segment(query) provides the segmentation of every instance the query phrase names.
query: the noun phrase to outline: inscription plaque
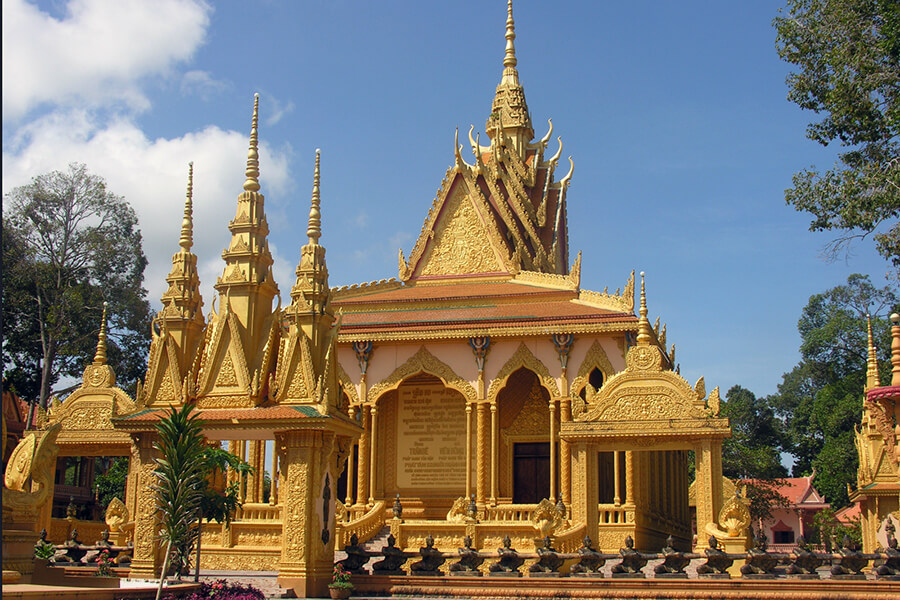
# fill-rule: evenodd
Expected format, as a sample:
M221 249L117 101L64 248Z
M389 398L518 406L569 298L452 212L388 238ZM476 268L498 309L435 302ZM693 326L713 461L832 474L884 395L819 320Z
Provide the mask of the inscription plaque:
M425 488L431 490L445 490L457 493L465 489L465 442L466 438L465 401L457 391L438 385L417 385L399 387L399 407L397 419L397 484L400 489Z

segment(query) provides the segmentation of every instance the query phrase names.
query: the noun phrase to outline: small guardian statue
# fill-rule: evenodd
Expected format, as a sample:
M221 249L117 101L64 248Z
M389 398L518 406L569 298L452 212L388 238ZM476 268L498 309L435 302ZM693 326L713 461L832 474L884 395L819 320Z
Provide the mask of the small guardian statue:
M697 569L698 575L708 578L730 578L730 574L726 570L733 565L733 559L718 547L718 541L714 535L711 535L708 541L709 546L705 551L707 558L706 562L700 565Z
M592 547L592 539L588 536L583 537L583 545L578 550L580 560L570 568L570 573L574 576L583 576L602 577L601 568L605 565L606 559Z
M395 546L396 540L394 535L390 534L387 539L387 546L382 549L383 560L374 563L372 567L373 574L382 575L405 575L401 568L408 557L405 552Z
M451 575L464 576L482 576L479 568L485 559L479 555L478 551L472 548L472 541L471 537L467 535L463 541L463 548L458 548L459 559L455 562L449 565L449 571Z
M647 560L641 553L634 549L634 540L630 535L625 538L625 548L620 548L621 561L612 567L612 576L615 578L641 578L645 577L642 571L643 567L647 565Z
M739 569L743 576L751 578L773 578L775 575L774 570L778 562L777 558L767 553L767 543L765 535L762 531L757 531L755 546L750 549L745 564Z
M670 534L666 541L666 546L661 550L664 557L664 561L653 569L658 578L687 578L684 568L690 564L690 559L686 557L683 553L674 549L674 539Z
M823 564L823 560L810 550L805 540L802 536L797 539L797 547L791 552L791 561L786 570L787 574L796 578L803 579L818 579L819 575L816 569Z
M345 546L344 550L347 556L342 562L345 569L353 574L367 574L363 567L368 561L370 557L369 553L359 545L358 537L354 532L351 536L349 545Z
M425 538L426 546L420 548L419 553L422 559L410 565L411 575L428 576L441 576L439 568L446 560L440 551L434 548L434 539L430 534Z
M511 548L511 541L508 535L503 540L503 544L498 550L498 560L489 566L490 574L494 576L520 577L519 567L524 563L524 559L520 557L515 549Z
M559 569L562 565L564 561L552 546L552 539L548 536L543 537L543 546L536 550L539 556L538 561L528 568L529 573L534 577L554 577L559 576Z

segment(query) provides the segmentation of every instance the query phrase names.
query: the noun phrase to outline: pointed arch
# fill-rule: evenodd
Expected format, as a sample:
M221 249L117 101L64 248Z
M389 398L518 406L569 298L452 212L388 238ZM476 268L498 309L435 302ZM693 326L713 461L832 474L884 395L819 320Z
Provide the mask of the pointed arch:
M477 398L477 392L471 384L453 371L449 366L430 353L424 345L418 351L403 364L396 369L386 378L369 388L366 399L370 403L374 403L378 397L391 390L397 389L404 379L419 373L426 373L438 377L447 387L459 391L468 402L475 402Z
M491 402L495 402L499 393L505 386L510 374L523 367L535 373L541 384L549 393L552 398L558 398L560 394L559 387L556 380L550 373L546 366L539 360L533 354L523 342L500 370L496 377L492 380L488 390L487 397Z
M611 363L599 340L594 340L580 366L576 376L573 381L570 388L574 393L578 393L587 383L591 372L596 368L600 370L603 374L603 382L608 381L616 372Z

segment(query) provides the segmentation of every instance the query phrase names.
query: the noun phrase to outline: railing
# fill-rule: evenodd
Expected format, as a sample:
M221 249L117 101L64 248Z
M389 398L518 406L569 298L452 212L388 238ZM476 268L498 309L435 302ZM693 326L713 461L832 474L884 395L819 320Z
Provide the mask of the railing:
M556 532L554 539L554 545L560 552L569 553L576 552L578 548L582 545L584 537L587 531L587 527L584 523L567 530Z
M241 507L236 510L234 520L239 521L281 521L282 515L282 505L272 505L265 503L244 503Z
M506 504L495 506L487 506L482 510L484 516L480 515L482 521L510 521L529 522L535 509L537 508L538 504Z
M626 523L626 512L624 507L620 505L619 506L612 504L598 504L598 523L602 525L611 524L622 524Z
M352 535L356 534L359 543L363 543L369 540L384 526L385 520L385 501L378 501L369 511L359 518L346 523L336 523L336 544L338 548L342 547L349 544Z

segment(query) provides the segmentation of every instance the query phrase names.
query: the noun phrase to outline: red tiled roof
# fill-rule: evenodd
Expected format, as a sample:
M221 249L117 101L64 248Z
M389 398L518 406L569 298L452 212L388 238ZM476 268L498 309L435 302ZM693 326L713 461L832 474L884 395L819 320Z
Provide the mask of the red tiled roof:
M823 498L821 502L809 499L808 496L814 494L821 498L821 494L818 493L812 485L812 477L799 477L797 478L785 478L777 479L772 481L775 485L773 489L785 497L790 504L795 505L827 505ZM741 480L750 484L761 480Z
M862 516L861 505L857 502L856 502L835 512L835 516L837 520L843 523L849 523L858 519Z
M435 285L416 285L339 299L334 302L343 312L341 337L387 332L439 331L451 334L455 331L466 331L471 329L549 327L620 323L632 325L638 321L633 314L601 308L577 301L578 292L570 289L559 289L509 282L477 282L457 282Z
M270 406L241 409L199 409L195 412L203 420L208 422L217 421L230 421L234 419L243 420L280 420L319 417L323 417L312 406ZM115 417L114 420L122 422L154 422L165 416L169 411L163 408L155 409L148 408L131 414Z

